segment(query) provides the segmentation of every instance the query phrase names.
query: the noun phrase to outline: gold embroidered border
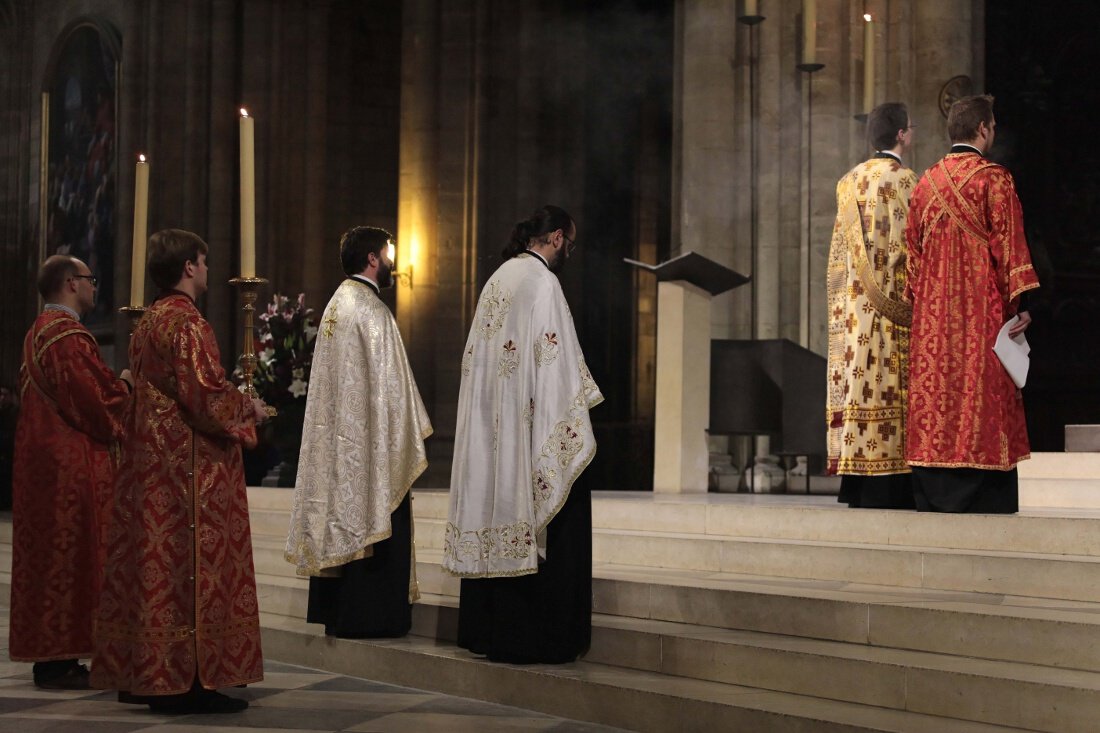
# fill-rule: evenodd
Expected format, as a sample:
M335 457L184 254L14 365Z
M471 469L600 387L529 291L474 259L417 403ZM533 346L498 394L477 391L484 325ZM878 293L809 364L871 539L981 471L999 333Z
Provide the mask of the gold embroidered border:
M997 465L966 462L943 462L921 461L907 460L908 465L919 467L958 468L971 468L989 470L1010 471L1021 462L1030 459L1030 453L1017 458L1014 462L1010 460L1008 465Z

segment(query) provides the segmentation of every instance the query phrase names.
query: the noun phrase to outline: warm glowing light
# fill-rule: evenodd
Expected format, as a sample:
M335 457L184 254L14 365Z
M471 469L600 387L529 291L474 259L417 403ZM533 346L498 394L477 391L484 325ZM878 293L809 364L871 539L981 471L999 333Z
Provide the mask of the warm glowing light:
M871 22L872 20L872 15L868 13L867 13L863 15L864 20L867 22Z
M146 156L143 154L139 154L138 157L139 162L146 162Z
M247 109L242 107L240 110L240 113L242 117L248 117L249 115Z
M392 263L396 261L395 258L396 251L395 249L395 245L393 241L389 241L387 244L388 249L387 250L388 257Z

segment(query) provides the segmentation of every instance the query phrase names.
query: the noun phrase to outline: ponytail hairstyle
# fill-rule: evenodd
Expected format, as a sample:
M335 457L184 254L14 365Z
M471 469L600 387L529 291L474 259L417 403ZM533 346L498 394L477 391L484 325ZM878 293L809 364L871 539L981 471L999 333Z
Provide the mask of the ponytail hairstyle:
M502 259L507 260L520 254L527 250L530 242L560 229L567 233L574 222L571 216L563 209L553 205L546 205L535 211L529 218L515 224L508 242L502 251Z

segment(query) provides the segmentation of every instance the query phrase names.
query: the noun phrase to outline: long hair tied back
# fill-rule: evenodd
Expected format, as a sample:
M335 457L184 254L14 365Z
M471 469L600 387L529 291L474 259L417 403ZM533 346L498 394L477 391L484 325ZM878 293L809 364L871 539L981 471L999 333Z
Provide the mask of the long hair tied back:
M544 205L526 219L515 224L508 242L502 251L502 259L507 260L526 251L531 241L560 229L564 232L568 231L573 222L572 217L562 208L552 205Z

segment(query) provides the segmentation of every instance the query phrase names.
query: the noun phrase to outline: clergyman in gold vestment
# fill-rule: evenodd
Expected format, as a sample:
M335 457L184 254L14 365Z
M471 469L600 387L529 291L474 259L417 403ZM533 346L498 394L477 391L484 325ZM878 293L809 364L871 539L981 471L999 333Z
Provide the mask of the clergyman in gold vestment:
M905 228L910 195L917 181L913 172L902 164L902 157L912 143L913 129L905 104L891 102L877 106L868 117L868 141L877 152L844 175L837 184L838 213L831 242L827 278L829 337L827 381L828 472L842 476L840 500L853 507L910 508L914 506L905 453L906 404L908 347L911 307L901 300L906 274Z

